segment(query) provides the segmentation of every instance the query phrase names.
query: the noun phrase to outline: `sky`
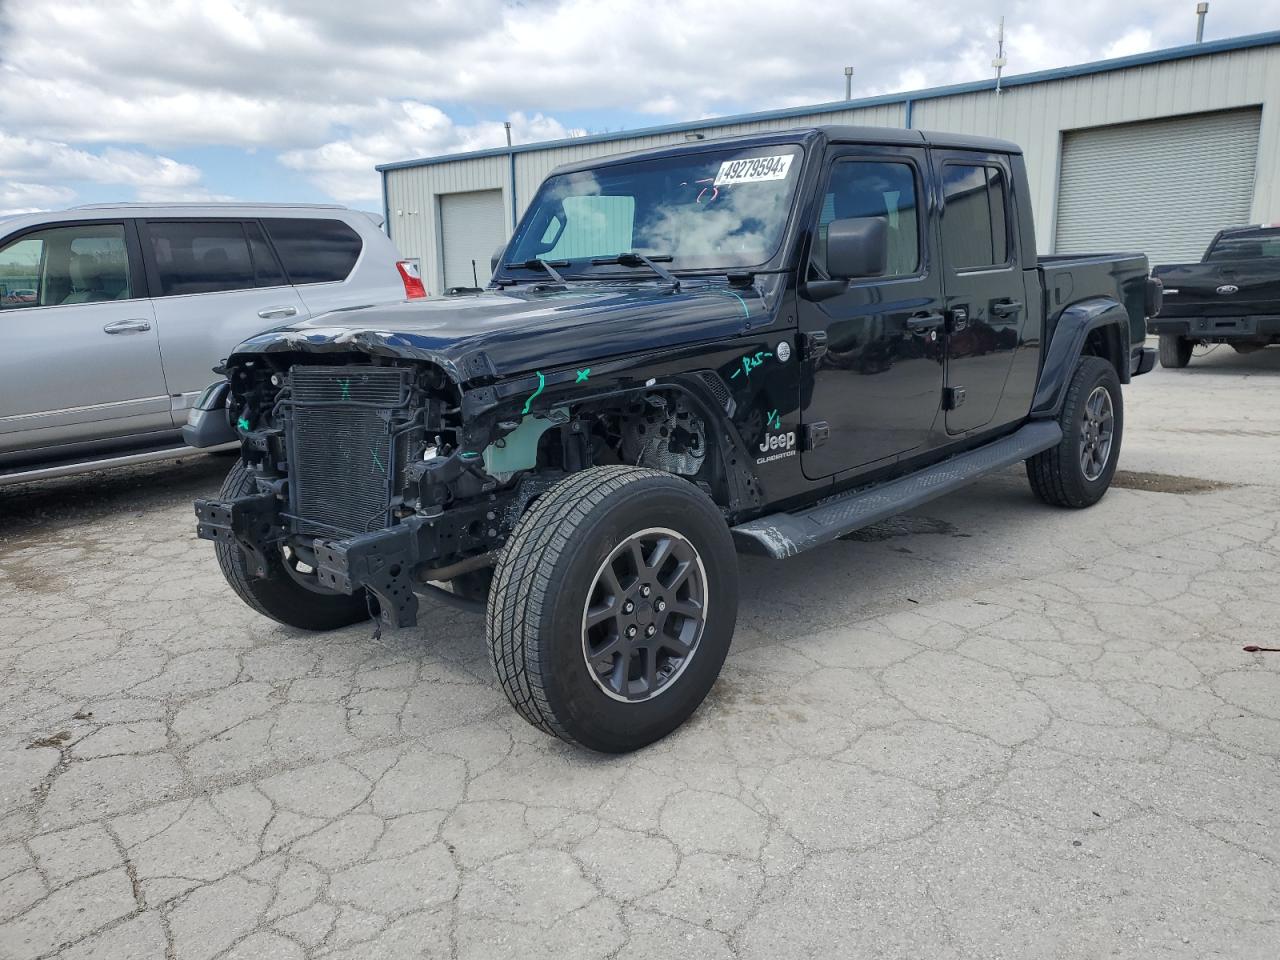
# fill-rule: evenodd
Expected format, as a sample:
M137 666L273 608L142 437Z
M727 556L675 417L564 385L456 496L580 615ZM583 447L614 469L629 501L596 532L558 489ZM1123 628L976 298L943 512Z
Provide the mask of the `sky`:
M363 209L380 210L379 163L503 145L508 120L517 144L842 99L845 65L854 65L854 97L989 78L998 18L1006 16L1006 75L1176 46L1195 40L1193 0L1080 0L1052 3L999 0L863 0L847 3L765 0L639 0L406 0L360 4L345 0L0 0L0 215L90 202L212 200L339 202ZM1206 40L1280 29L1280 0L1212 0Z

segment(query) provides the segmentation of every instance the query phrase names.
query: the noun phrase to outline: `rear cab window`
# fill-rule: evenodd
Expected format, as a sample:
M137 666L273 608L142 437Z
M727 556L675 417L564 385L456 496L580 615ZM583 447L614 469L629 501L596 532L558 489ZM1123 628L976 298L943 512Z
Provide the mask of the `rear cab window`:
M29 232L0 247L0 310L125 300L136 296L131 279L131 269L125 224L110 221L43 228Z
M351 273L362 251L363 241L356 231L340 220L304 218L268 218L261 222L281 260L289 281L296 285L345 281Z
M1207 252L1205 258L1206 262L1218 262L1261 259L1280 259L1280 227L1235 231L1219 236Z

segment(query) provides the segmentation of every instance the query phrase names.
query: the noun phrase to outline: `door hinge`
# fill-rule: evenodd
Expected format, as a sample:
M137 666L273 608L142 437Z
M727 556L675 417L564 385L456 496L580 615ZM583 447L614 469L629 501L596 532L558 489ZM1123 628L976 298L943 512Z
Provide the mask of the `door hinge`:
M800 334L800 341L801 361L816 361L826 354L828 346L828 336L823 330Z
M829 424L825 421L817 421L804 425L803 433L804 439L804 450L812 450L826 443L829 438Z
M944 388L943 393L943 410L952 410L958 408L965 402L966 394L965 387L961 386Z
M967 308L963 307L956 307L948 312L947 330L950 334L962 331L967 328L969 318Z

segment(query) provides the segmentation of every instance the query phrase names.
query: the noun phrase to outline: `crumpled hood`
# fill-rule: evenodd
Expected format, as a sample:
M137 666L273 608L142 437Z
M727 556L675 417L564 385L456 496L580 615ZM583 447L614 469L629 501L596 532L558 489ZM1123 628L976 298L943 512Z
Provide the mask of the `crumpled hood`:
M241 343L232 356L285 351L364 353L438 362L459 382L487 376L505 377L530 371L584 363L655 349L723 339L737 335L749 325L760 326L770 309L762 293L754 289L730 289L727 284L690 281L675 293L667 285L638 282L576 284L567 288L527 285L454 298L410 301L338 310L268 331Z

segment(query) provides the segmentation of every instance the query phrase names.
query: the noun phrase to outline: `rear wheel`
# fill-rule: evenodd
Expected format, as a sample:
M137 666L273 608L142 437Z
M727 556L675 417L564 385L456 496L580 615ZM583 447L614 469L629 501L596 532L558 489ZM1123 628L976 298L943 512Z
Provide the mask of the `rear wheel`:
M1119 379L1113 366L1107 360L1090 356L1081 359L1071 381L1059 420L1064 435L1058 445L1027 460L1026 471L1033 490L1040 499L1052 505L1076 508L1091 506L1105 494L1116 468L1123 430L1123 402Z
M1186 338L1170 334L1161 334L1159 338L1159 359L1162 367L1173 369L1179 369L1187 366L1191 358L1194 345L1192 341Z
M249 575L245 554L238 546L217 541L215 545L217 560L227 582L245 603L262 614L287 625L308 630L332 630L369 618L371 614L369 601L364 590L350 596L329 590L317 584L314 569L288 547L267 554L268 577L262 578ZM221 488L220 499L230 499L256 493L252 476L243 462L237 462L231 469Z
M707 696L724 662L737 618L737 560L726 523L714 503L688 481L656 471L629 467L599 467L573 475L549 490L519 522L498 564L488 602L488 640L496 675L510 702L528 722L550 734L601 752L628 752L658 740L683 723Z

